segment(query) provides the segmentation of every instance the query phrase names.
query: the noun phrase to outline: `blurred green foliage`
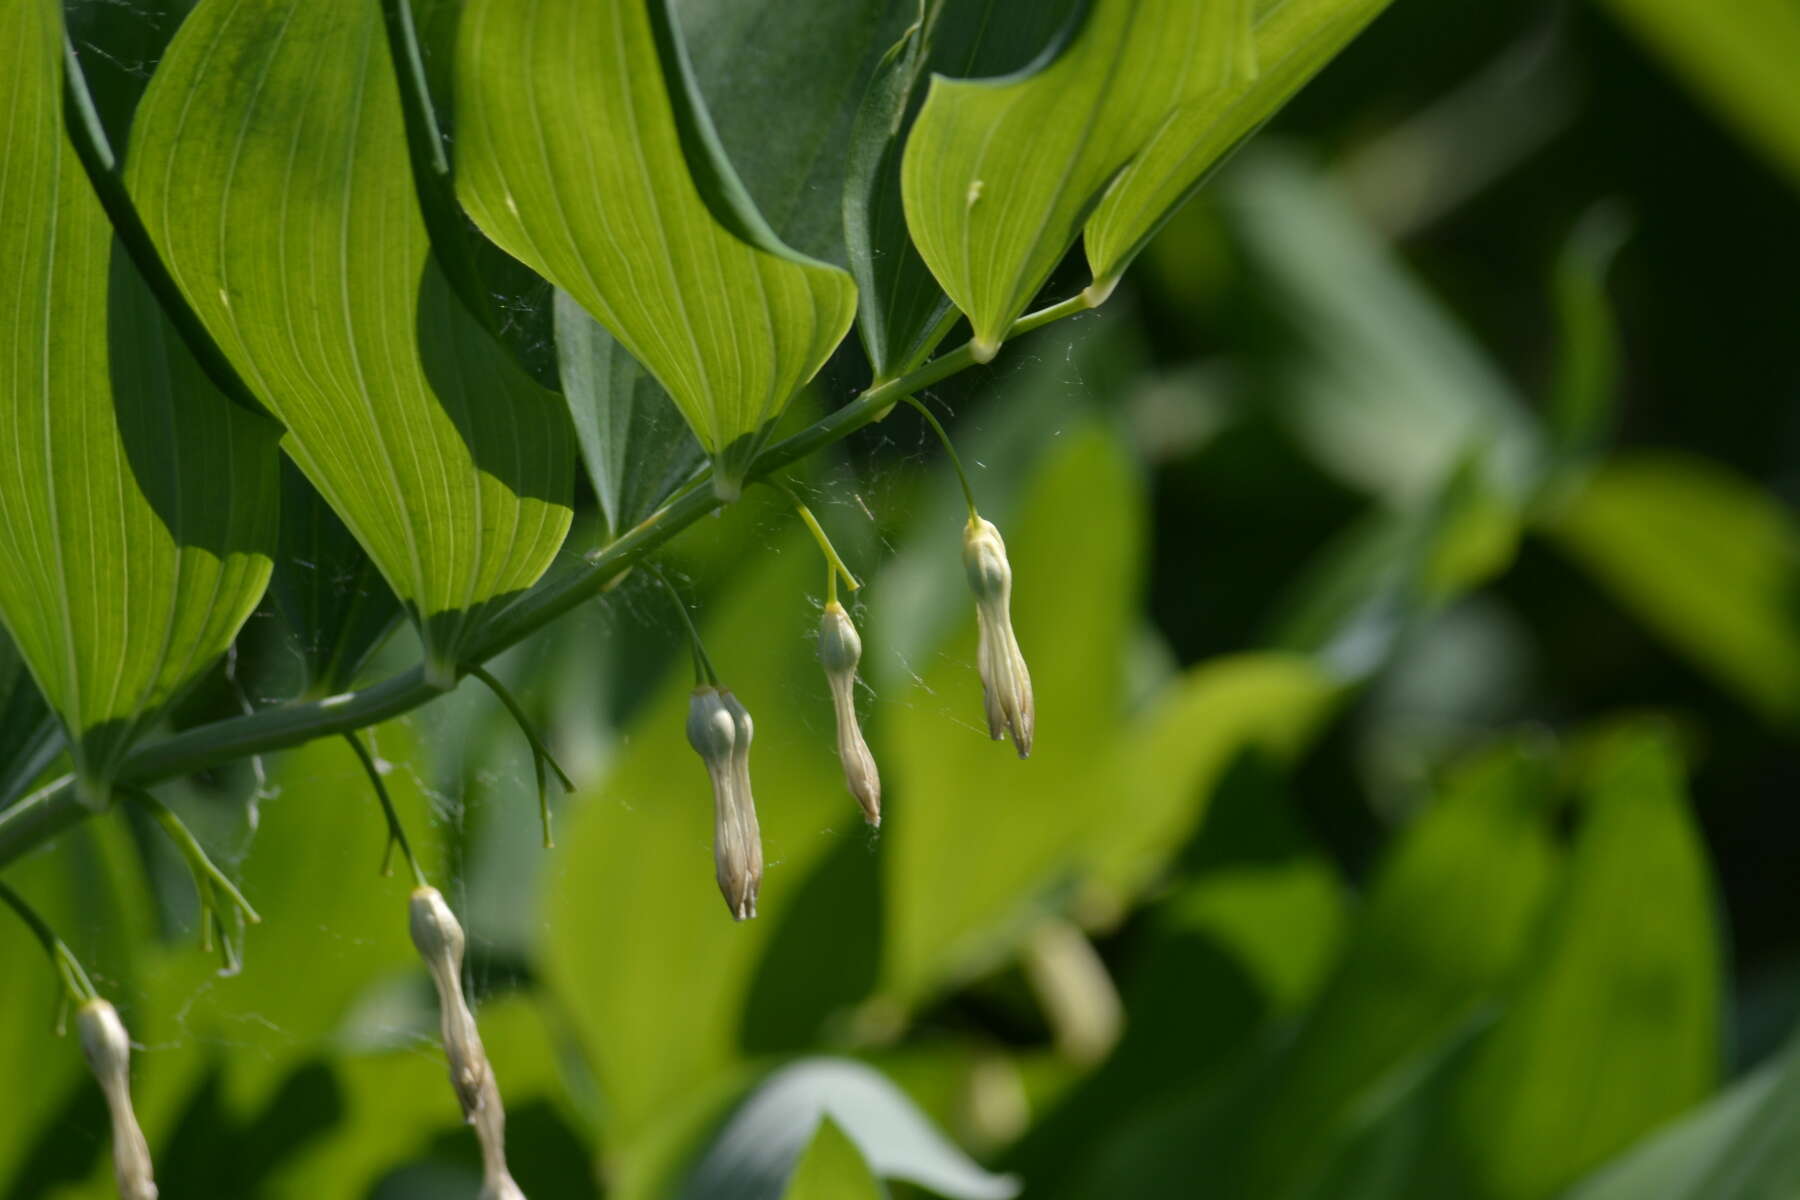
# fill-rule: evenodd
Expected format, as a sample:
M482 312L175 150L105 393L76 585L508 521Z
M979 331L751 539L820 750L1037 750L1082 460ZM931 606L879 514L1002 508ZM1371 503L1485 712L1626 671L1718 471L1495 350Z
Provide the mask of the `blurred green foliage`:
M829 697L812 648L822 568L779 497L755 491L671 552L722 674L758 720L753 766L769 864L758 921L733 926L712 890L705 775L685 743L686 648L661 590L635 576L498 664L576 777L549 854L538 848L530 753L498 702L470 687L367 734L430 871L465 918L482 1032L508 1103L514 1172L530 1196L706 1196L693 1166L775 1068L825 1052L869 1063L980 1163L1019 1176L1029 1197L1219 1197L1223 1200L1763 1200L1800 1188L1799 943L1795 739L1800 713L1800 380L1792 350L1795 108L1780 52L1792 22L1779 3L1609 0L1642 45L1593 6L1531 5L1469 13L1402 0L1314 87L1163 231L1107 312L1055 328L933 394L1013 555L1016 624L1038 688L1039 751L1023 764L983 734L953 481L910 413L895 413L796 479L861 575L866 721L888 791L882 830L866 831L831 754ZM430 991L404 938L405 884L378 875L381 818L348 746L325 741L167 790L261 912L242 975L221 979L191 946L195 903L164 846L127 822L93 823L7 870L90 966L134 1030L139 1107L167 1197L473 1197L481 1174L444 1082ZM104 1112L70 1040L53 1037L54 982L19 926L0 923L0 1077L30 1082L0 1105L0 1195L12 1200L108 1194ZM299 690L306 658L272 606L252 622L236 661L176 714L190 723ZM841 1113L820 1120L785 1189L791 1197L921 1194L888 1178ZM0 748L35 739L43 714L10 693L11 658L0 660ZM403 644L379 652L372 674L417 656Z

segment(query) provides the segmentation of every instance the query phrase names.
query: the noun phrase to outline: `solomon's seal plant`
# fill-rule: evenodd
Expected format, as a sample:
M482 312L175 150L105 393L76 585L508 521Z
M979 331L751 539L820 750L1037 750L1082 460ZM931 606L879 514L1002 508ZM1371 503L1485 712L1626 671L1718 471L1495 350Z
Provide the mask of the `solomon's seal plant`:
M741 179L702 102L671 0L476 0L434 7L439 41L422 47L410 0L198 0L180 23L130 115L129 155L111 98L93 96L56 0L0 4L0 103L13 115L0 150L0 256L19 285L0 351L0 619L54 731L49 753L0 766L23 781L0 796L0 869L125 798L172 839L199 891L202 936L234 971L255 909L153 787L328 736L345 737L366 771L413 876L410 935L436 986L450 1080L484 1153L484 1197L518 1196L503 1155L504 1106L461 979L464 929L415 862L363 732L477 678L507 707L531 744L545 846L551 843L547 774L575 786L489 661L643 566L706 514L908 402L952 445L918 395L1043 325L1095 308L1152 231L1218 161L1381 8L1381 0L1315 0L1271 9L1234 0L1092 0L1037 67L991 87L930 74L938 53L966 62L972 0L923 3L846 115L842 186L824 189L829 261L797 249L799 224L765 217L751 193L809 201L810 179ZM754 917L765 864L749 776L752 718L718 678L679 599L697 670L686 732L713 785L717 880L733 919ZM233 644L275 576L305 664L305 694L156 736ZM1012 580L1003 544L962 475L970 513L962 556L976 600L989 731L1031 751L1034 701L1008 612ZM124 1026L11 889L3 894L52 950L113 1117L120 1194L154 1197L146 1142L131 1116ZM857 586L808 507L795 503L832 563L819 639L845 781L872 826L882 818L880 781L853 704L862 640L835 594L837 576ZM557 371L522 352L487 272L503 251L560 291ZM783 438L776 433L859 315L868 387ZM328 543L347 574L386 590L372 616L313 597L286 572ZM374 683L356 679L400 614L413 626L419 661ZM1095 278L1063 299L1038 295L1084 233ZM577 454L605 524L575 523ZM553 570L572 528L601 532Z

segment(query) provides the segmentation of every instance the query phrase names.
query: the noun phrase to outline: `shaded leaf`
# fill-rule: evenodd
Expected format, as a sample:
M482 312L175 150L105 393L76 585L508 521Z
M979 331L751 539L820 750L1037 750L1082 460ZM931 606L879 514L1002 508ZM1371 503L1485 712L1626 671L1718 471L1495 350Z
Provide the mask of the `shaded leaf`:
M858 1062L821 1058L800 1061L774 1074L738 1107L695 1167L682 1193L684 1200L779 1200L786 1180L804 1160L815 1127L826 1121L837 1126L877 1177L911 1182L952 1200L1004 1200L1019 1193L1017 1181L983 1171L930 1124L904 1094L878 1072Z
M549 564L568 527L573 464L568 424L555 397L530 382L454 295L431 253L411 176L397 86L377 7L350 0L204 0L182 25L140 106L128 176L146 224L186 296L250 387L287 428L286 450L366 549L423 631L429 674L442 683L454 678L461 649L499 600L532 584Z
M0 808L4 808L26 791L62 749L63 742L56 716L49 708L30 676L29 670L4 629L0 626Z
M1543 940L1515 997L1494 1030L1484 1038L1454 1096L1457 1147L1468 1175L1455 1194L1499 1200L1533 1200L1553 1196L1576 1178L1711 1092L1719 1068L1719 953L1713 926L1714 899L1703 851L1684 802L1681 766L1667 738L1650 728L1614 732L1601 747L1587 782L1583 822L1569 857L1563 887L1546 911Z
M401 618L401 605L372 561L331 508L291 462L282 463L281 535L270 591L304 664L307 695L326 696L346 692Z
M12 448L0 468L0 613L39 687L65 724L80 784L96 802L105 799L112 771L143 727L221 655L258 601L270 575L278 502L274 428L265 420L230 408L207 383L124 256L63 130L60 103L61 26L56 4L34 2L9 5L0 37L8 62L0 72L11 121L0 188L0 258L11 264L10 322L0 340L0 441Z
M685 63L665 0L626 0L603 7L570 0L538 0L534 4L472 0L458 38L458 191L468 212L494 241L577 298L665 387L716 464L715 488L734 497L745 470L795 393L816 373L847 330L855 307L854 285L844 272L788 250L756 212L720 150Z
M1058 264L1114 175L1140 151L1172 110L1212 93L1252 69L1248 0L1202 4L1184 0L1095 0L1053 61L1013 76L975 82L935 78L907 141L901 169L905 213L914 243L944 290L972 322L979 358L990 356Z
M1627 609L1775 725L1790 727L1800 720L1800 535L1792 518L1772 497L1715 463L1671 453L1637 453L1607 461L1546 523L1547 532L1566 553L1594 574Z
M559 288L555 294L556 343L563 393L568 404L582 458L612 536L618 536L652 512L699 469L706 456L664 390L574 298Z
M1690 1114L1637 1145L1572 1190L1568 1200L1772 1200L1800 1193L1800 1149L1791 1133L1800 1121L1800 1040L1792 1039L1781 1055Z
M1598 450L1614 426L1621 350L1618 326L1606 293L1607 275L1630 233L1628 220L1616 206L1599 204L1585 213L1565 242L1557 258L1551 285L1559 326L1559 347L1550 399L1549 428L1558 452L1564 457L1588 455Z
M1223 87L1207 90L1173 110L1128 165L1121 170L1083 229L1086 253L1098 292L1106 293L1171 214L1195 192L1230 151L1265 122L1388 5L1388 0L1256 0L1253 6L1251 42L1242 67L1232 72Z

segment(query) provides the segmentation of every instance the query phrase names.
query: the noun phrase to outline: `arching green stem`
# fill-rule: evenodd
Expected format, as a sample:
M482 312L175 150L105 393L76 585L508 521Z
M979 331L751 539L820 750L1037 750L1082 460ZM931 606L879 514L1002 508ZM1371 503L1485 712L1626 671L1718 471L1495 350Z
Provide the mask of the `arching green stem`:
M680 616L688 637L694 666L696 686L707 684L715 687L719 686L719 678L707 654L702 640L685 601L660 567L654 565L649 568L650 572L662 585L669 595Z
M214 864L191 832L174 812L146 790L121 786L119 792L139 805L160 825L182 856L192 876L202 911L201 928L202 948L210 951L213 947L212 932L217 929L220 949L226 972L235 972L240 964L238 933L226 920L226 913L233 910L251 923L260 923L260 917L232 881Z
M860 590L861 584L841 558L816 516L788 483L776 477L769 477L764 481L785 495L793 505L815 540L827 562L828 572L828 599L836 600L836 579L840 575L851 592Z
M97 992L76 957L33 908L16 891L0 881L0 900L4 900L28 927L44 948L59 976L69 1002L77 1007L96 998Z
M467 667L468 673L476 677L501 700L526 738L533 753L544 845L546 849L554 847L545 766L553 771L566 792L574 792L574 783L555 758L528 715L506 687L490 672L480 665Z
M343 736L351 746L369 779L384 813L388 835L381 868L383 875L391 874L391 857L393 848L398 845L416 883L420 887L428 886L428 882L413 853L376 762L358 734L348 730Z
M977 506L971 484L949 435L935 416L917 397L908 394L904 398L921 416L936 434L946 452L961 485L970 514L972 518L978 515Z

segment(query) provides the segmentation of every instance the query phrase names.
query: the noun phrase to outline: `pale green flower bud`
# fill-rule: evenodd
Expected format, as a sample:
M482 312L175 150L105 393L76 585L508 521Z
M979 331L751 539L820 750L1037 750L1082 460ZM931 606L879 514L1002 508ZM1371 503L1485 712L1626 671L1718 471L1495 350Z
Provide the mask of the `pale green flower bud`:
M504 1146L505 1109L472 1013L462 992L461 969L466 942L464 931L439 891L429 886L414 889L409 902L410 936L433 978L440 1005L440 1025L450 1079L465 1118L475 1128L484 1163L483 1200L522 1200L522 1195L506 1170Z
M148 1146L134 1113L129 1084L130 1041L116 1010L107 1000L96 998L81 1005L76 1018L84 1053L105 1097L111 1117L115 1174L120 1200L156 1200L158 1193Z
M754 918L763 867L762 851L749 774L749 754L754 725L748 713L729 690L704 685L693 692L687 724L688 739L707 767L715 798L715 862L717 883L735 920Z
M1001 536L995 526L980 517L972 516L965 530L963 557L968 581L976 599L979 635L978 660L990 736L996 741L1009 732L1020 759L1028 756L1032 746L1035 714L1030 675L1015 637L1010 618L1012 575Z
M861 641L852 621L841 605L833 601L825 606L820 625L819 653L833 697L836 719L837 749L848 789L861 807L868 825L879 827L880 823L880 781L877 767L857 719L854 700L857 667L861 652Z

